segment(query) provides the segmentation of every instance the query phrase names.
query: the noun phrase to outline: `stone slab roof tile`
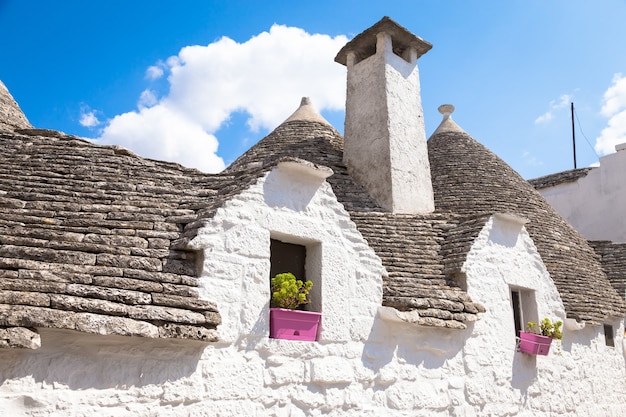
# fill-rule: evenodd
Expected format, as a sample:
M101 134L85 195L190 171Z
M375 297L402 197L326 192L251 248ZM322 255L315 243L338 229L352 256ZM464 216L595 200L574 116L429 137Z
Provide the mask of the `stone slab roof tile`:
M220 317L214 304L198 299L195 252L171 244L183 236L187 225L197 221L199 209L212 213L221 203L220 193L235 182L230 175L208 175L176 164L147 160L115 147L98 146L81 139L41 129L18 129L14 132L0 132L0 235L0 327L5 329L4 334L24 334L10 329L52 327L102 334L135 335L150 337L172 337L215 342ZM7 346L17 346L21 343L6 342Z
M295 157L320 165L331 168L335 174L326 179L331 185L338 199L347 210L368 211L382 211L381 207L368 195L364 188L354 182L349 175L346 167L343 162L343 138L333 127L325 123L305 120L296 120L283 123L267 136L246 152L225 169L225 173L238 174L258 170L262 167L274 165L281 159L288 156Z
M470 249L475 240L489 218L489 215L479 215L458 220L456 226L447 232L445 240L442 245L441 255L443 259L444 271L447 275L453 275L461 271L462 267L465 262Z
M577 181L579 179L586 176L593 168L589 167L585 168L582 168L565 171L529 180L528 182L536 189L540 190L541 189L552 187L558 185Z
M463 131L435 133L428 141L428 145L435 196L435 204L438 210L450 211L460 216L467 217L497 213L509 213L529 219L526 227L563 300L568 317L596 324L602 323L608 317L622 316L626 309L626 304L611 286L593 250L586 240L559 215L530 184L498 157Z
M485 310L465 293L454 280L471 245L489 215L504 211L528 217L532 222L527 227L563 297L570 317L597 322L607 315L624 312L624 302L611 296L601 299L606 279L591 248L544 203L529 193L530 185L509 172L509 167L462 132L441 132L445 139L437 146L428 141L438 213L422 216L396 215L384 212L365 191L351 179L343 162L343 137L327 123L296 118L281 125L227 168L223 174L209 175L174 164L144 159L120 148L96 146L84 140L37 129L25 129L22 133L0 134L4 151L0 168L0 228L3 244L0 257L0 327L29 329L47 325L84 331L214 340L219 314L213 305L197 299L196 258L187 243L225 201L245 189L284 158L298 158L333 169L327 181L385 267L384 304L402 310L417 310L422 325L462 328Z
M5 130L10 131L21 128L32 128L31 125L17 103L12 96L2 81L0 81L0 131Z
M445 214L417 215L395 214L380 212L351 212L351 217L369 244L381 258L388 275L384 277L383 296L383 305L403 310L416 310L421 319L420 324L439 327L466 328L465 323L476 320L476 313L485 311L482 306L472 302L470 297L444 272L444 261L442 250L448 232L454 229L455 223L452 217Z
M626 297L626 243L615 243L608 241L590 241L589 243L600 257L602 267L612 285L619 294Z

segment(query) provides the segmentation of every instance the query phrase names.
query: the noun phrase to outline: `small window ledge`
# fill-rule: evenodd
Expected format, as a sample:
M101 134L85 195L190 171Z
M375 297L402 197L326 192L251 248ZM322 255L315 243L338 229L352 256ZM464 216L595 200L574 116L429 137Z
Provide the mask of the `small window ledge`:
M300 174L323 180L327 178L333 174L332 169L322 165L318 165L302 159L296 158L283 158L277 165L278 168L295 174Z
M574 319L570 318L566 318L564 321L564 328L569 331L579 331L585 328L586 324L587 323L583 321L579 322Z
M380 306L378 309L378 314L381 319L386 321L400 323L406 323L410 324L419 325L420 316L416 310L405 311L401 311L396 309L392 307Z

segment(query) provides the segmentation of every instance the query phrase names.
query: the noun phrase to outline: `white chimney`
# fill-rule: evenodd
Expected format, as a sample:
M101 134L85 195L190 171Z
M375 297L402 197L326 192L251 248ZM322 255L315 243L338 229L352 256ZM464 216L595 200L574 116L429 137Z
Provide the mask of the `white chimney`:
M367 189L382 207L394 213L428 213L434 211L434 202L420 93L420 86L417 59L433 46L410 32L385 16L381 21L357 36L343 47L334 60L347 66L347 87L344 162L353 178Z

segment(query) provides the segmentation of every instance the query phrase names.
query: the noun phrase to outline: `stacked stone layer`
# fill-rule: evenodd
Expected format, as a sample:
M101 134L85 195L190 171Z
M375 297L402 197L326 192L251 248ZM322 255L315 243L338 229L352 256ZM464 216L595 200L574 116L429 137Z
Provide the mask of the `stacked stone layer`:
M10 131L21 128L32 128L31 125L17 103L1 80L0 82L0 131L5 130Z
M90 333L165 338L181 338L209 341L216 340L215 329L221 318L213 303L199 299L197 276L197 254L179 245L185 226L196 221L200 210L213 211L217 196L233 179L227 176L210 176L172 164L142 159L121 148L96 146L84 140L51 131L28 129L12 134L0 132L0 143L3 150L0 159L0 324L4 328L20 327L30 329L49 327L77 330Z

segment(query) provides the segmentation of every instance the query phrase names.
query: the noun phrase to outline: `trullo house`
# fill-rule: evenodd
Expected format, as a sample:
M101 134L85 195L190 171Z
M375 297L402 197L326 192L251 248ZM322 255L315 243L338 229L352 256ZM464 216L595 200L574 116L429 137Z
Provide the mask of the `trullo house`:
M625 301L611 285L593 248L521 176L452 121L453 105L440 106L443 121L428 140L425 135L417 62L432 46L386 17L338 50L336 61L348 68L345 136L323 119L306 98L286 121L219 174L210 175L175 164L145 159L119 147L100 146L55 131L33 128L2 84L0 94L0 416L179 416L455 416L626 416L626 371L623 348ZM277 320L270 318L270 278L277 272L291 272L314 284L304 309L322 314L312 341L268 337ZM520 338L528 323L545 319L563 322L562 340L553 340L550 351L523 351Z

